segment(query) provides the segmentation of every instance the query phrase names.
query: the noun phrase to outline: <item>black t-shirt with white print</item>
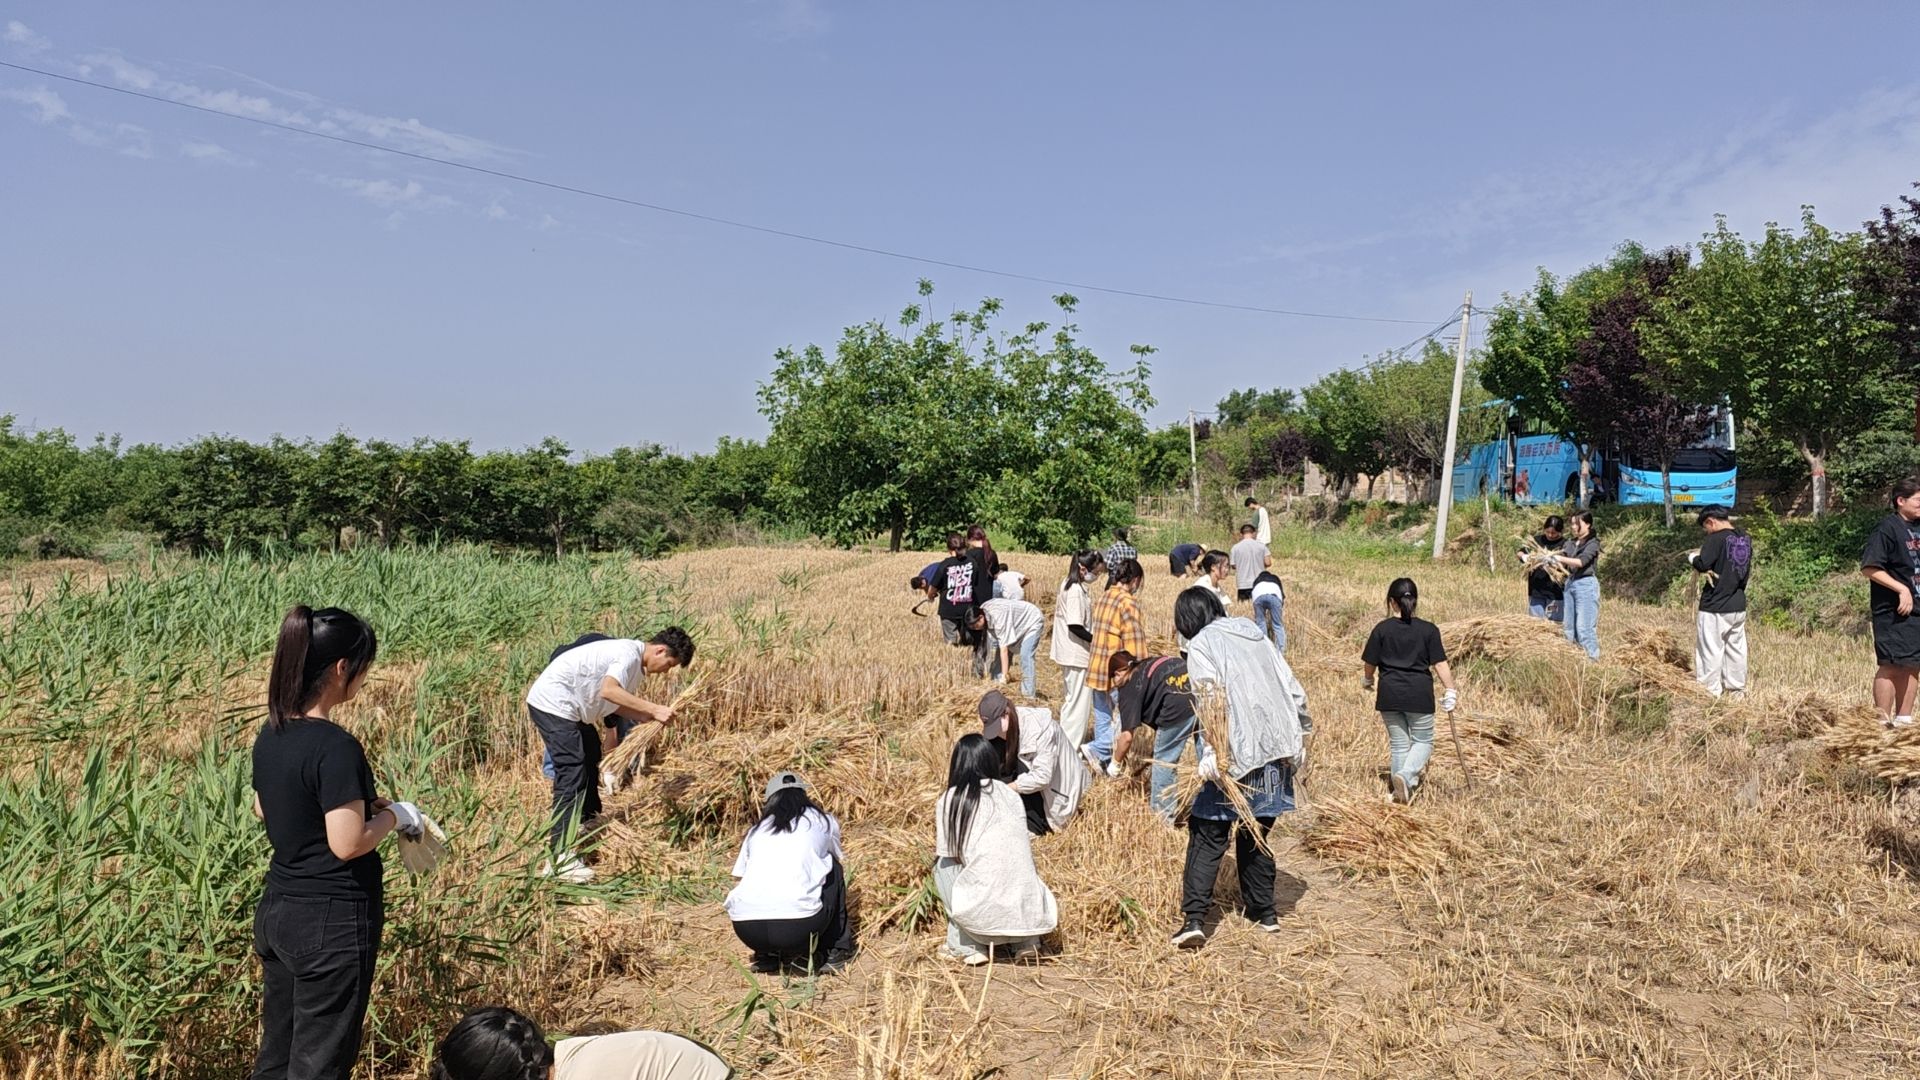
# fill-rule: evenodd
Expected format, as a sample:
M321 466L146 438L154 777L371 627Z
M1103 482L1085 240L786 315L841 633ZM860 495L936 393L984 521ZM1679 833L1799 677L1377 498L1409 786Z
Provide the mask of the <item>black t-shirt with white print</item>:
M1920 595L1920 528L1920 523L1912 523L1896 512L1883 519L1869 537L1861 558L1863 568L1878 567L1899 581L1909 584ZM1870 611L1875 620L1898 620L1898 593L1877 582L1870 584Z

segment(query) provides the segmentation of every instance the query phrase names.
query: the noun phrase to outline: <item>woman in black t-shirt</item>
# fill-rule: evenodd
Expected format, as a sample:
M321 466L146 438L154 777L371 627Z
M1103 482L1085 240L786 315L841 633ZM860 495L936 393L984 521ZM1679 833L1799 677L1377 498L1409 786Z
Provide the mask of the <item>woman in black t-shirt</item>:
M1892 513L1877 526L1869 538L1861 556L1862 571L1870 583L1870 610L1877 667L1872 689L1875 705L1885 725L1904 727L1912 724L1920 669L1920 610L1916 610L1915 595L1920 588L1920 482L1905 479L1894 486L1891 493Z
M331 709L355 697L378 651L374 631L361 618L335 607L315 611L302 604L283 619L269 677L267 721L252 747L254 812L264 822L273 852L254 926L255 949L263 968L263 1030L253 1078L347 1080L357 1056L383 923L383 865L376 847L392 831L418 833L424 820L412 804L377 798L372 774L359 740L329 719Z
M1440 709L1452 713L1458 697L1437 626L1414 616L1418 601L1417 585L1409 578L1399 578L1389 586L1386 603L1391 616L1375 626L1363 650L1363 687L1374 689L1378 672L1376 706L1387 729L1390 746L1389 786L1395 803L1409 803L1420 784L1424 769L1431 756L1435 716L1434 676L1447 688L1439 703Z

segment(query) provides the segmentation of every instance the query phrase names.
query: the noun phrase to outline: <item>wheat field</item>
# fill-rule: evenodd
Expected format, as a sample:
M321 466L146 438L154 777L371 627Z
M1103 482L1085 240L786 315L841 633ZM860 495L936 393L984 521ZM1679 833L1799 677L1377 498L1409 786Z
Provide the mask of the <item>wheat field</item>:
M932 557L798 548L732 549L682 554L632 571L663 581L700 623L699 691L629 789L612 799L595 860L654 887L554 909L509 959L512 973L478 976L471 996L517 1004L555 1031L657 1026L707 1040L746 1076L947 1077L1894 1077L1920 1073L1914 1018L1920 1002L1920 838L1885 779L1920 772L1920 737L1887 737L1862 712L1872 648L1858 639L1756 630L1749 701L1711 703L1673 661L1690 643L1692 611L1602 600L1602 661L1594 666L1526 619L1521 579L1419 559L1346 556L1288 532L1275 547L1288 595L1289 656L1307 689L1316 730L1296 812L1274 829L1282 933L1263 935L1230 911L1201 950L1172 949L1185 836L1152 815L1139 785L1100 780L1067 830L1034 842L1039 869L1060 901L1061 924L1040 963L967 969L937 955L944 927L928 885L933 807L953 739L976 725L965 653L940 643L937 619L913 615L905 581ZM751 975L718 900L767 773L801 769L845 829L861 954L843 973L814 980ZM1443 718L1422 799L1405 808L1384 801L1385 734L1359 682L1358 654L1391 579L1406 572L1421 583L1421 615L1442 624L1463 694L1455 738ZM539 816L547 803L537 741L505 684L482 701L496 751L477 767L475 816ZM113 1075L114 1055L43 1041L15 1060L36 1076ZM1166 646L1177 583L1152 556L1142 603L1151 640ZM419 671L401 668L349 718L366 732L403 701ZM377 1026L381 1075L416 1075L422 1039ZM1007 553L1045 608L1066 560ZM418 1002L406 1017L426 1029L452 1021L456 1002ZM1057 704L1059 680L1041 648L1042 703ZM1230 855L1216 898L1234 897ZM451 821L456 845L480 823Z

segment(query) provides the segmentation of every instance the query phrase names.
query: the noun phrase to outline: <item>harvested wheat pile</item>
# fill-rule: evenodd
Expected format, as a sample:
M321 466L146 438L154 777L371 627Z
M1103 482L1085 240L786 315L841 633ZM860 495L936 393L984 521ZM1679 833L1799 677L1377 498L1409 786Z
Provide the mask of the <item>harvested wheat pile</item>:
M1384 801L1332 799L1320 801L1314 819L1301 838L1301 846L1310 853L1362 873L1398 873L1425 874L1437 870L1452 853L1452 846L1429 818Z
M1526 769L1538 763L1543 753L1534 738L1538 725L1512 716L1460 712L1453 714L1452 723L1458 736L1457 745L1452 739L1436 740L1436 757L1443 753L1457 758L1464 754L1467 771L1476 778L1490 777Z
M1500 661L1529 656L1574 659L1576 655L1566 641L1560 625L1528 616L1503 614L1460 619L1441 624L1440 631L1449 659L1456 663L1474 659Z

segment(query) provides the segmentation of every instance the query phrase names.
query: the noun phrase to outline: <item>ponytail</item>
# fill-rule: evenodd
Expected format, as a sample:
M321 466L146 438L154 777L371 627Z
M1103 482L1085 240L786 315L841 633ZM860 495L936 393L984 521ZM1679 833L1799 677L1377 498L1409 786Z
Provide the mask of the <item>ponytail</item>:
M315 610L306 605L297 605L285 615L278 635L269 676L267 705L270 724L278 731L290 720L299 717L315 699L328 672L341 661L347 662L346 681L349 685L370 667L377 652L377 640L373 630L364 620L338 607Z
M1391 583L1387 592L1387 601L1399 611L1398 617L1401 622L1408 623L1412 620L1418 604L1418 593L1417 586L1411 578L1397 578Z

